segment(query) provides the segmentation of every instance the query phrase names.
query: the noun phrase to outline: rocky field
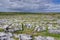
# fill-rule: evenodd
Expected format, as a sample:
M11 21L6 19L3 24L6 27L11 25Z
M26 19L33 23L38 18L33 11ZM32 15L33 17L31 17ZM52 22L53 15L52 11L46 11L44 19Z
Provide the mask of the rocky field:
M0 32L3 32L9 34L7 33L11 33L13 40L22 40L20 39L25 40L26 40L26 38L28 40L30 39L30 40L32 39L33 40L60 40L60 14L19 14L9 15L3 14L5 15L0 15ZM27 38L29 37L25 38L25 39L21 39L25 37L22 36L26 35L24 36L27 37L25 36L29 35L33 37L31 39L30 38L28 39ZM21 36L23 37L21 38L19 39L19 35ZM20 35L20 34L21 34L22 35Z

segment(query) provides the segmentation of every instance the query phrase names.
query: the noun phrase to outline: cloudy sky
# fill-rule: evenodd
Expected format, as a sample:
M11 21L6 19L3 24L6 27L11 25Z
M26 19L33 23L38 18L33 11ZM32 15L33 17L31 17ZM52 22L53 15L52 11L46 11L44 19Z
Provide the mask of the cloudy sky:
M60 0L0 0L0 12L60 12Z

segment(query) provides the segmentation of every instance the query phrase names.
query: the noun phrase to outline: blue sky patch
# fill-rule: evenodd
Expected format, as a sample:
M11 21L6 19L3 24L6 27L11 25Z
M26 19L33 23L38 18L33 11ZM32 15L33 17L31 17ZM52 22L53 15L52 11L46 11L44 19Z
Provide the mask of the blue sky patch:
M60 0L54 0L52 1L56 4L60 4Z

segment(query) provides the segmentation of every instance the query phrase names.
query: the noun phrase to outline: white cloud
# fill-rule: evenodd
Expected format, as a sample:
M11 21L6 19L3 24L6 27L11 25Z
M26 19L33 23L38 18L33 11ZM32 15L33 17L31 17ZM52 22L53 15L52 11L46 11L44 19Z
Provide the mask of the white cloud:
M2 3L0 3L0 6L2 6Z
M50 2L47 0L22 0L18 1L18 0L17 1L13 0L14 1L11 1L9 5L11 6L9 7L14 9L15 7L15 9L19 8L32 9L36 9L43 8L47 7L46 3L47 4Z
M0 2L2 5L1 6L5 8L7 8L9 5L9 0L0 0Z
M57 4L52 3L48 4L50 6L46 9L44 10L49 10L53 11L56 10L60 10L60 4Z
M51 1L53 0L7 0L3 1L5 0L0 0L0 6L13 10L14 8L14 10L19 9L26 10L29 11L27 10L32 10L35 11L33 10L38 11L49 11L60 10L60 4L55 4Z

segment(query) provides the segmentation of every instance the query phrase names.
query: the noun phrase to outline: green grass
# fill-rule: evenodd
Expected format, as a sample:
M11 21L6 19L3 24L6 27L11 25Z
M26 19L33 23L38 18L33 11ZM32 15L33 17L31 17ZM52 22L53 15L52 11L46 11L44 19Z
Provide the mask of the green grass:
M15 39L13 40L19 40L19 38L12 37Z
M0 32L3 32L4 30L0 28Z

